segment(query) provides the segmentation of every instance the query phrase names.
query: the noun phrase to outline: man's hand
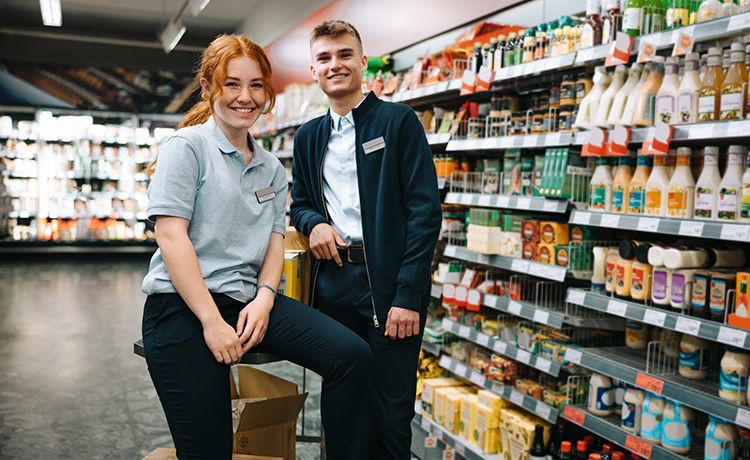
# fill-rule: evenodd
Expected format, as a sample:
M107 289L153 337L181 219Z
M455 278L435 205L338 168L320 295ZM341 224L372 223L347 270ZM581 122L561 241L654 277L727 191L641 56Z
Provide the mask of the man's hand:
M385 336L394 339L398 338L401 339L419 334L420 330L420 314L415 311L399 307L393 306L389 311L385 329Z
M339 267L343 266L337 247L346 247L347 245L343 238L339 234L330 224L322 223L315 226L311 232L309 238L309 246L314 257L319 260L334 260Z

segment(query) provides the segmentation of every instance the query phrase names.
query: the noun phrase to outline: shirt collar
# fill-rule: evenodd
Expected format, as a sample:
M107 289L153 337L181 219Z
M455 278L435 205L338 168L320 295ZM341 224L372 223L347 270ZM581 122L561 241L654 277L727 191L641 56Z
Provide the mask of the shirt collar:
M330 114L332 122L332 126L335 130L339 130L339 124L342 118L347 120L352 126L355 126L353 112L351 111L344 116L340 116L331 109L329 109ZM365 99L365 96L363 96L359 103L354 107L355 109L359 107Z
M225 154L240 153L236 148L226 137L213 116L211 116L203 125L222 153ZM252 167L263 163L263 154L264 150L248 132L248 140L252 147L253 157L248 167Z

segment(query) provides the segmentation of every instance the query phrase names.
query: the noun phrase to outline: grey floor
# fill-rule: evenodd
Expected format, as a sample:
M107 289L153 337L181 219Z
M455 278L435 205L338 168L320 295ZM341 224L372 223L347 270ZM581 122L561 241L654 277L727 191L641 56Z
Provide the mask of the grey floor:
M0 459L139 459L154 448L171 446L171 440L163 413L147 372L144 360L132 353L132 341L139 336L144 295L140 291L140 284L147 267L147 259L49 260L39 256L11 260L0 255ZM320 377L308 372L308 397L305 425L306 434L319 434ZM286 362L262 366L268 371L301 384L302 370ZM318 445L298 444L298 459L314 459L319 457Z

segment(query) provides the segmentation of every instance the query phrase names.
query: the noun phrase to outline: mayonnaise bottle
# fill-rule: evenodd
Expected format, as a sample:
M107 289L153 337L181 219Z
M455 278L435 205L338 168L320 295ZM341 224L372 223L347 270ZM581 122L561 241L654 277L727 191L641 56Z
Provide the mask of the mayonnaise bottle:
M636 110L638 106L644 89L651 73L651 63L646 63L643 70L639 81L628 96L627 101L620 120L615 124L620 124L626 126L632 126L636 114Z
M640 434L643 406L645 399L645 391L629 386L626 391L623 400L621 419L621 425L622 429L636 435Z
M739 219L742 193L742 174L743 162L746 155L746 151L745 147L738 145L730 145L728 153L727 167L719 187L718 210L718 220L725 221L735 221Z
M664 78L656 96L655 124L673 124L678 123L676 106L680 84L680 79L678 74L679 58L675 57L668 57L666 61Z
M697 122L698 114L698 93L702 84L699 73L700 63L699 55L696 53L689 53L686 58L685 68L685 72L678 91L677 104L677 119L676 123L693 123Z
M686 378L694 380L705 380L710 364L710 346L708 342L700 338L688 335L684 335L680 343L679 374Z
M593 79L594 85L590 92L585 96L581 102L574 125L576 128L590 129L592 125L598 109L600 100L607 88L610 82L610 78L604 66L600 66L595 68L595 73Z
M718 216L718 203L719 189L721 182L721 177L718 164L719 148L715 146L707 146L704 150L704 155L703 168L695 187L694 218L702 220L715 220Z
M663 413L666 403L664 399L647 391L643 409L640 435L646 440L657 445L661 445L663 428Z
M709 414L709 424L707 425L704 449L704 460L734 460L739 438L736 427L724 420Z
M607 127L610 128L620 123L627 103L631 94L640 81L643 68L642 64L638 63L634 63L631 67L628 73L628 77L625 83L622 87L616 94L612 103L612 107L607 118Z
M689 425L693 418L693 411L688 407L683 405L676 401L667 400L663 413L662 442L662 446L666 449L676 453L685 454L689 452L691 448L691 434Z
M594 373L590 378L588 392L589 397L588 408L589 412L599 416L607 416L612 414L613 410L613 385L611 379L606 376Z
M605 128L609 128L610 126L607 122L608 116L612 108L615 97L620 90L624 86L627 72L626 66L622 65L618 65L616 68L610 84L602 95L595 115L594 116L593 124L598 127Z
M750 370L750 354L745 353L738 349L730 346L725 352L721 361L720 383L719 396L723 399L740 404L747 404L748 374Z
M692 153L690 147L680 147L677 151L677 163L676 168L668 184L666 216L676 218L693 218L693 211L695 188L695 183L690 165L690 161Z
M626 329L625 342L627 347L632 349L641 350L646 349L648 345L650 332L650 327L646 324L631 320L626 320Z
M608 212L611 210L612 198L612 190L613 178L610 165L606 158L598 158L595 169L590 182L590 188L589 209L593 211L599 211Z
M619 158L619 166L612 183L612 193L611 212L620 213L626 213L629 205L628 203L630 191L630 185L633 175L633 167L634 159L629 156Z
M646 185L645 202L644 215L665 216L666 212L668 186L670 181L667 173L666 164L666 157L658 155L654 157L654 165Z

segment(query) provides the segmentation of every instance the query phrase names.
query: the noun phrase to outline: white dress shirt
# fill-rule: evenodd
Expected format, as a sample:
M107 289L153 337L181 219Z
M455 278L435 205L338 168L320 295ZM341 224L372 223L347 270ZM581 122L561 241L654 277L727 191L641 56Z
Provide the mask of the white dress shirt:
M331 110L332 126L323 166L323 189L326 205L334 227L348 243L359 242L363 240L355 148L356 136L353 116L351 110L347 115L342 117Z

